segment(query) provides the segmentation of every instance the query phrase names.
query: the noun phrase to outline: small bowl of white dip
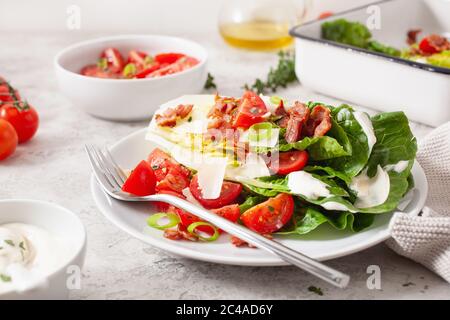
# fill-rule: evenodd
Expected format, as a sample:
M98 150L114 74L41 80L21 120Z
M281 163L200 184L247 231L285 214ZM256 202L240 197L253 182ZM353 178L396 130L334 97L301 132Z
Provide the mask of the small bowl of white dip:
M86 231L78 216L66 209L52 203L33 200L0 200L0 300L9 299L67 299L70 291L80 289L82 285L81 270L84 262L86 247Z

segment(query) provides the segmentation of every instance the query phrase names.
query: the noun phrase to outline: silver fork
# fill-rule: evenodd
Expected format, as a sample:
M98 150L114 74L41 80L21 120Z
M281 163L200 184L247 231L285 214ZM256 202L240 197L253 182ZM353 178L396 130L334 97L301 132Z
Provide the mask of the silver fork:
M187 211L209 222L232 235L237 237L257 247L265 250L277 256L283 260L304 270L329 283L341 288L346 288L351 277L325 265L276 241L269 239L238 224L233 223L203 208L177 197L165 194L156 194L142 197L134 196L121 190L121 188L126 179L125 174L115 161L106 147L103 152L100 148L91 145L85 146L95 177L105 192L110 196L118 200L139 202L144 201L160 201L165 202Z

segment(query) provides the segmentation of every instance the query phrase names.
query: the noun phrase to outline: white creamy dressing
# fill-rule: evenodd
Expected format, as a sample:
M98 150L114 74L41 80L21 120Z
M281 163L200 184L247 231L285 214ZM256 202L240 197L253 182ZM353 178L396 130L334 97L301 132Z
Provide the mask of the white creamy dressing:
M335 211L343 211L356 212L353 210L348 209L346 205L333 201L327 201L329 202L322 203L320 206L328 210Z
M331 195L327 184L314 177L313 175L307 172L303 171L296 171L288 174L287 176L288 182L287 181L288 187L293 194L301 195L307 198L311 199L316 200L321 197L327 197Z
M397 173L401 173L408 167L409 163L409 161L407 160L402 160L395 164L386 165L384 168L386 171L393 171Z
M370 156L371 153L374 145L375 145L376 141L376 136L374 132L373 125L369 117L365 112L355 111L353 114L355 118L363 129L363 131L367 137L368 141L369 150L368 155Z
M357 198L354 205L358 208L367 208L383 204L388 198L390 190L390 181L388 173L379 166L377 166L377 172L375 176L371 178L367 176L367 169L361 172L359 175L352 179L350 186L351 189L356 192Z
M45 284L45 277L55 271L66 263L70 257L72 251L67 249L72 245L66 241L39 227L33 225L20 223L0 224L0 294L12 290L25 290L32 287Z

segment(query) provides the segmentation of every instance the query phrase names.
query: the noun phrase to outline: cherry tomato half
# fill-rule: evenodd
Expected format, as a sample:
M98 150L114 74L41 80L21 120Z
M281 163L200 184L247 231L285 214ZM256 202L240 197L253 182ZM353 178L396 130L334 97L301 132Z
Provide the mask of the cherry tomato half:
M154 171L158 183L157 186L157 190L171 190L176 192L181 193L183 189L189 186L190 171L185 167L180 164L170 156L170 155L158 148L156 148L150 154L147 160Z
M143 196L150 195L155 193L156 179L155 174L152 169L149 163L143 160L136 167L132 172L122 187L122 190L129 193L139 196Z
M35 134L38 128L39 124L39 118L37 113L33 107L24 102L11 103L11 102L4 105L0 110L0 119L4 119L12 124L17 133L19 143L23 143L31 139Z
M280 229L291 219L294 209L294 202L292 196L288 194L282 193L275 197L271 198L266 201L255 206L244 212L241 216L241 220L245 226L254 231L263 234L270 234Z
M124 60L122 56L119 51L115 48L106 48L101 55L101 58L106 58L108 62L108 69L115 73L121 73L124 66Z
M18 142L18 137L16 132L13 126L6 120L0 119L0 160L6 159L13 154L16 149Z
M172 213L176 213L176 207L175 207L172 205L165 202L155 202L154 204L158 212L163 212L167 213L168 212ZM174 191L168 190L161 190L156 193L161 194L166 194L178 197L182 199L185 199L185 196L182 194Z
M159 63L161 64L168 63L166 64L171 64L175 62L186 55L179 53L161 53L163 54L159 54L155 55L154 60Z
M264 121L263 116L268 112L265 104L261 98L255 93L250 91L248 91L243 94L242 100L232 125L235 128L241 127L244 128L248 128L252 125Z
M422 39L422 40L419 44L419 46L420 50L426 54L434 54L440 52L433 46L432 46L428 38L426 37Z
M271 171L279 175L286 175L292 172L301 170L307 164L308 160L308 155L307 151L294 150L294 151L282 152L278 154L278 159L276 159L269 164L269 167Z
M217 209L212 209L211 211L224 218L232 222L236 223L239 219L240 213L239 204L228 205ZM176 213L179 215L182 226L186 228L191 224L196 222L203 221L198 217L178 208ZM210 226L200 226L196 229L209 234L213 234L214 232ZM219 229L219 232L223 232L223 231Z
M130 63L134 63L138 65L143 66L145 65L145 60L148 55L144 52L142 52L135 50L131 50L128 54L128 58L127 62Z
M196 174L192 179L189 187L192 194L196 200L200 202L204 207L209 209L218 208L225 206L234 202L234 201L240 194L242 190L242 185L238 183L228 182L230 181L224 181L222 185L221 193L217 199L205 199L202 197L202 193L199 187L198 181L198 177Z

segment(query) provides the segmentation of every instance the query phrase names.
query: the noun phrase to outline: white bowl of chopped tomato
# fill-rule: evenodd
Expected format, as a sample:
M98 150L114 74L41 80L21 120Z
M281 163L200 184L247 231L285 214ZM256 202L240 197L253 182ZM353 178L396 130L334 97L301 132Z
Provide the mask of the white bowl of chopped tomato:
M149 118L162 103L184 94L198 93L202 90L207 77L207 51L197 43L185 39L167 36L147 35L127 35L101 38L77 43L61 51L55 58L54 62L56 74L61 91L77 106L92 115L104 119L120 121L131 121Z

